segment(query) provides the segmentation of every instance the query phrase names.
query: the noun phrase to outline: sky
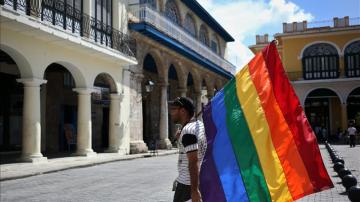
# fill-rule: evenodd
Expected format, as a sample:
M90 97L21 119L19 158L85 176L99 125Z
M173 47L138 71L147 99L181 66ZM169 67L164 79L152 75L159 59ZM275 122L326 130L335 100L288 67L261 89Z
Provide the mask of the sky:
M274 34L282 32L282 23L287 22L302 21L315 22L331 20L335 17L341 17L348 16L351 18L360 17L360 0L197 0L228 32L236 41L228 43L227 59L236 66L238 70L248 63L253 56L252 52L247 47L255 44L255 36L258 34L262 35L268 33L271 41ZM357 24L360 24L360 20L356 20Z

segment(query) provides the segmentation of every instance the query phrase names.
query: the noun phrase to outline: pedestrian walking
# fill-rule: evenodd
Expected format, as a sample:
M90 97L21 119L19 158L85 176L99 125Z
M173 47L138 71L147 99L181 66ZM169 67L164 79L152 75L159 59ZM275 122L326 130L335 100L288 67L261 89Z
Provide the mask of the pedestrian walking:
M176 137L178 140L179 148L178 171L178 176L174 184L173 190L175 191L173 202L182 202L192 200L192 202L201 202L201 197L199 185L199 176L201 165L206 149L206 139L204 126L202 122L194 118L194 110L195 108L192 102L189 98L179 97L170 102L170 112L172 119L175 123L181 124L182 128L178 131Z
M326 127L322 126L321 131L322 137L324 141L328 141L328 136Z
M348 128L347 131L347 132L349 136L350 147L355 147L356 141L356 137L357 131L355 127L354 128L353 123L350 123Z

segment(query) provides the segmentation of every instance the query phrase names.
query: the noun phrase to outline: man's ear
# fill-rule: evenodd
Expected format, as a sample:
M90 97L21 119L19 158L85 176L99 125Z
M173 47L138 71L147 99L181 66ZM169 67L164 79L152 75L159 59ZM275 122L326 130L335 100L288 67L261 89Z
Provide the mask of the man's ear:
M180 110L182 114L186 114L187 112L184 108L180 108Z

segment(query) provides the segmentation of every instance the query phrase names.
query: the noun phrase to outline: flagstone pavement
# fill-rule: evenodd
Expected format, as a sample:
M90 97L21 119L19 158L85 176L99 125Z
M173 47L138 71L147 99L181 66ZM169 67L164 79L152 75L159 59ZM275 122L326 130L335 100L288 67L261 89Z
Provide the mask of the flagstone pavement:
M341 179L337 175L337 174L332 167L333 165L331 160L329 154L324 145L320 145L320 149L324 163L333 182L335 187L331 189L310 195L297 201L300 202L341 202L350 201L346 193L344 188L341 183ZM360 151L360 147L358 144L355 148L351 148L347 145L332 145L337 152L344 158L345 163L345 167L347 167L357 179L359 185L360 177L360 156L359 158Z

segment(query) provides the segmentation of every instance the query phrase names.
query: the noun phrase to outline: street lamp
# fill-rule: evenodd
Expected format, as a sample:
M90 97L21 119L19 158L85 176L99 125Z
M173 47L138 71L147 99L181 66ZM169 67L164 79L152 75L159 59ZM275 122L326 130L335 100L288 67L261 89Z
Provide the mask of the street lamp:
M141 102L142 100L146 100L146 99L150 94L153 90L155 85L155 83L149 79L148 78L144 84L145 90L144 88L141 92L141 96L137 97L137 102Z
M145 92L148 93L152 92L154 86L154 82L150 80L148 80L145 84Z

